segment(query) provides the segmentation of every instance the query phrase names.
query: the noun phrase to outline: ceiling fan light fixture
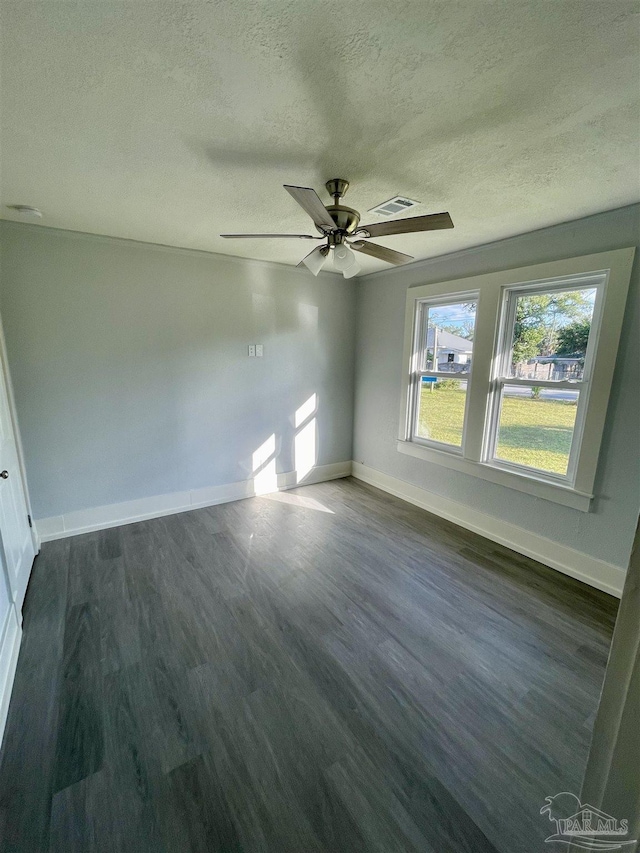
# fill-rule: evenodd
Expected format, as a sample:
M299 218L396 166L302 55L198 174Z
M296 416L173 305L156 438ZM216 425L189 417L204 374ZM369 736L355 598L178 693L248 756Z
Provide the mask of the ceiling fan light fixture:
M347 269L343 271L344 278L350 278L354 276L362 270L360 266L356 261Z
M306 257L302 261L314 276L317 276L323 267L327 259L328 253L325 249L325 247L317 247Z
M343 273L356 263L356 257L352 250L345 243L339 243L334 250L334 267Z

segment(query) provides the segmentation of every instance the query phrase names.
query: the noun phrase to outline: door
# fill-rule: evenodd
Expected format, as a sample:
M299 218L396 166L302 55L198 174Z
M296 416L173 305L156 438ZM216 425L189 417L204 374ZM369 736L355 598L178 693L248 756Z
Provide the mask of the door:
M35 552L34 544L29 523L27 505L7 390L4 371L0 362L0 544L3 554L5 567L10 587L10 594L19 614L24 599Z

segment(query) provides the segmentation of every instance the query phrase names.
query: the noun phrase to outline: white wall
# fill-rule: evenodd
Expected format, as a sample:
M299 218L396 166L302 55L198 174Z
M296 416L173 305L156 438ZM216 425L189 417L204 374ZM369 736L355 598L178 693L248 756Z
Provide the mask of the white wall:
M354 448L354 460L435 495L509 523L567 547L626 570L640 506L640 251L636 256L597 476L592 512L584 513L434 464L399 454L396 449L401 385L403 372L402 355L406 291L409 287L635 245L640 241L640 206L632 206L387 272L376 273L359 281Z
M295 411L317 393L317 465L351 460L355 286L343 278L323 273L317 278L295 268L5 222L0 224L2 247L2 313L35 519L40 519L106 505L248 480L254 475L253 453L271 436L275 437L277 471L294 471ZM264 343L263 359L246 357L249 343Z

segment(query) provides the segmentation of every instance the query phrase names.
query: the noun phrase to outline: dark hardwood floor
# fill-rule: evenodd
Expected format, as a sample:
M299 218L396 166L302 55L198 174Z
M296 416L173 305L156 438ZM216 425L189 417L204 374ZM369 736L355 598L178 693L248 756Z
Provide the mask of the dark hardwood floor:
M23 641L0 764L0 829L3 851L179 853L229 851L380 853L540 853L553 826L539 812L546 796L579 790L617 606L614 599L370 487L347 479L47 543L37 558L25 606Z

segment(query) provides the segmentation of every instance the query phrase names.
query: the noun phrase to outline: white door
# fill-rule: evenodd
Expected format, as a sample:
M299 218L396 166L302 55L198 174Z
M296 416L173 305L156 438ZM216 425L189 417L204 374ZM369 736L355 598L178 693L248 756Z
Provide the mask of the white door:
M0 540L10 587L11 596L19 614L23 602L35 553L35 549L28 518L27 504L23 485L4 372L0 363Z

